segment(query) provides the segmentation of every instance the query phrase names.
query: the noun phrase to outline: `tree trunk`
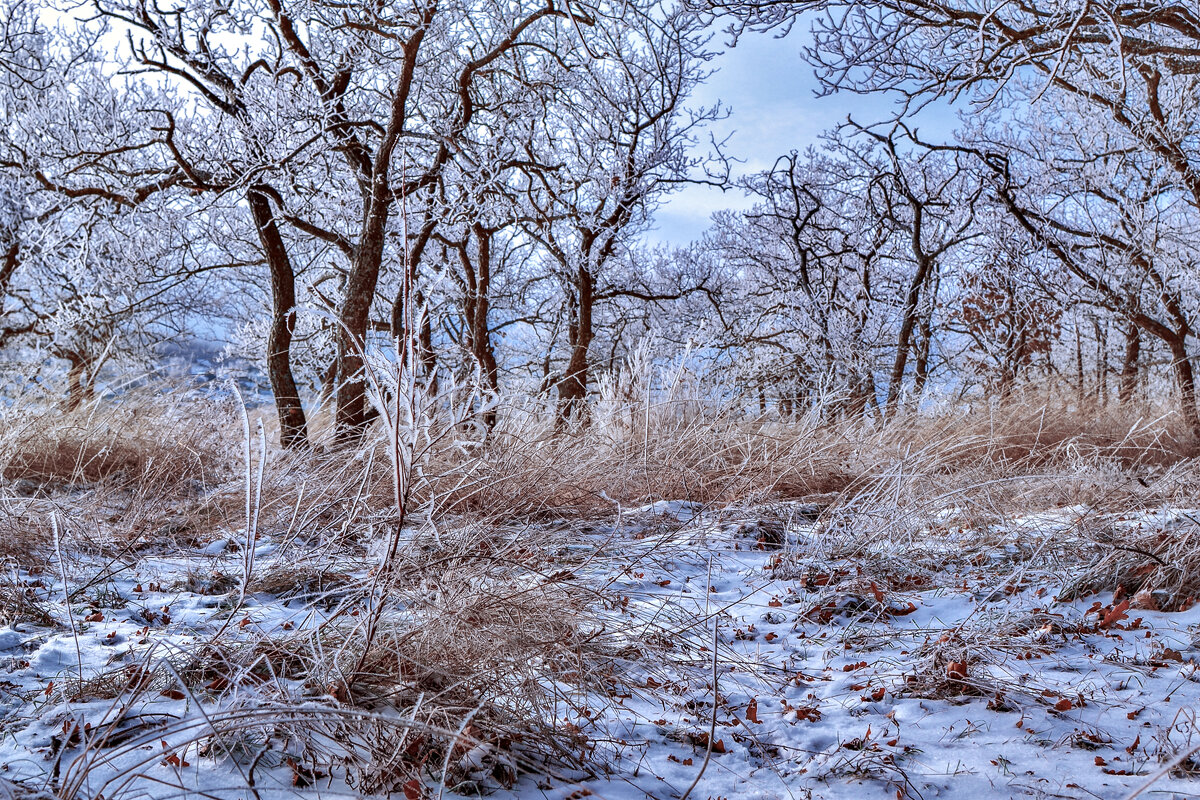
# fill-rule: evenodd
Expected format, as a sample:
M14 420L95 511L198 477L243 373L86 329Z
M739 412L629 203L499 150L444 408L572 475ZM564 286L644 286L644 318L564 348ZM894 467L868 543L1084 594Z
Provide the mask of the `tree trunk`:
M581 416L588 383L588 353L593 337L592 318L594 302L594 278L585 266L578 267L574 288L575 295L568 321L568 340L570 355L565 372L558 385L558 417L557 426L561 429L571 420Z
M920 314L919 327L919 335L914 373L913 408L917 410L927 385L929 376L929 364L931 357L933 320L937 305L936 301L940 291L940 275L932 270L926 279L930 282L926 313Z
M426 309L420 316L421 324L418 332L417 345L417 354L421 371L426 380L425 389L430 396L436 395L439 388L437 356L433 344L433 333L432 318L426 307L426 299L422 291L418 290L413 295L418 308Z
M897 337L895 357L890 377L885 414L885 418L890 419L898 403L909 356L913 332L918 322L918 309L921 297L921 290L929 274L931 264L929 259L923 259L918 262L918 267L910 284L905 301L900 331Z
M1118 391L1119 400L1122 405L1128 405L1132 402L1137 390L1140 352L1141 348L1141 332L1137 325L1130 324L1126 337L1125 347Z
M69 353L66 357L69 362L68 379L68 388L67 411L77 410L84 402L89 393L87 389L88 385L87 364L84 358L74 353Z
M490 308L491 242L492 233L477 223L473 228L478 250L476 264L472 265L465 246L459 249L468 289L464 299L464 315L468 348L479 367L485 388L494 396L499 394L498 365L490 335L489 312ZM492 407L482 415L487 430L493 429L498 421L496 408Z
M1026 362L1028 343L1028 328L1022 323L1017 323L1014 317L1014 324L1018 329L1008 331L1006 345L1001 356L999 390L999 394L1001 402L1007 402L1011 397L1016 383Z
M852 417L866 417L868 410L874 405L875 383L870 373L857 373L851 376L850 383L851 393L847 407L848 415Z
M404 279L392 305L391 333L399 348L398 356L405 367L410 349L415 352L420 366L424 368L430 380L429 391L437 392L436 357L432 345L432 322L427 314L422 315L425 302L423 294L417 286L419 264L437 226L437 219L431 210L427 210L420 231L406 249L405 256L406 262ZM418 326L416 330L408 330L414 325Z
M374 416L367 401L364 361L369 316L375 295L382 262L385 240L385 230L390 211L390 197L386 196L386 181L376 180L375 196L368 205L367 220L352 261L339 316L337 344L338 378L335 419L336 434L338 441L349 442L359 439Z
M1184 335L1168 341L1173 360L1173 368L1176 382L1179 393L1180 413L1191 434L1200 440L1200 416L1197 412L1195 379L1193 367L1188 357Z
M1076 390L1078 409L1082 410L1086 396L1085 375L1083 364L1083 357L1082 340L1078 318L1076 318L1074 327L1075 333L1076 385Z
M1107 406L1108 398L1107 386L1108 382L1108 351L1106 326L1102 326L1098 315L1092 314L1093 332L1096 338L1096 400L1098 407L1103 409Z
M917 410L928 381L931 350L932 332L932 311L928 314L922 315L919 327L919 334L916 350L912 404L913 409Z
M306 418L290 363L290 350L294 329L296 297L294 272L283 240L272 212L266 186L252 186L246 195L270 274L273 308L267 347L267 369L279 420L281 445L286 448L301 446L308 443Z

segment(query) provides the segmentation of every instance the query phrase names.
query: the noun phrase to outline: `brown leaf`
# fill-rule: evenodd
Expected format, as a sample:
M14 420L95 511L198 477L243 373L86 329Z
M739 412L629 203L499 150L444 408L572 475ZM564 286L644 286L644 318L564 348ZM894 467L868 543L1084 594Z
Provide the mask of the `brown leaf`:
M1100 624L1100 628L1109 628L1118 621L1129 618L1125 611L1130 607L1130 601L1125 599L1104 614Z
M885 599L884 593L880 590L875 582L871 580L870 587L876 601L882 604Z

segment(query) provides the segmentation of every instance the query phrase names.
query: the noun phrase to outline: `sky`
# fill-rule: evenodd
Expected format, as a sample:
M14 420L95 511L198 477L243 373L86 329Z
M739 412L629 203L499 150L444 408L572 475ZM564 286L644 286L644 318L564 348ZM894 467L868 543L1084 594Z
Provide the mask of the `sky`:
M858 122L866 124L884 119L894 112L892 101L885 97L844 94L817 98L818 83L811 68L800 55L807 33L799 28L782 40L769 34L745 35L736 48L726 50L711 63L718 71L694 94L693 105L710 105L719 100L732 111L728 118L710 127L718 141L729 135L725 154L742 162L734 165L735 174L750 174L770 167L780 155L819 144L819 136L852 116ZM711 214L720 209L747 207L748 203L738 190L725 191L706 186L689 186L670 197L655 214L655 227L646 237L650 243L683 245L698 238L708 227ZM920 130L928 136L948 138L955 126L955 116L948 108L933 108L921 113ZM726 38L718 33L711 44L715 47L725 45Z

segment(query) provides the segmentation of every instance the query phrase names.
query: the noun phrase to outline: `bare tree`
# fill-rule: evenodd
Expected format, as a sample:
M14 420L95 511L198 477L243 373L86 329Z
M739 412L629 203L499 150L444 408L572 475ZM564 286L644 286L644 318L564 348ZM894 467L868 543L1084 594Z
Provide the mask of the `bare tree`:
M572 43L576 64L561 74L554 101L527 143L528 161L546 167L527 172L525 194L531 220L524 228L541 246L560 279L566 302L567 363L557 381L560 418L564 420L581 412L589 381L589 352L594 339L596 304L615 297L639 293L637 289L606 284L605 273L647 225L655 205L704 165L706 159L689 154L699 127L722 112L716 108L688 110L684 103L706 73L705 33L699 19L679 8L663 8L661 15L632 8L620 25L598 26L585 42Z
M987 173L998 203L1045 252L1086 292L1087 300L1162 342L1169 352L1181 417L1195 435L1200 436L1200 415L1197 411L1196 380L1188 346L1195 333L1197 261L1192 246L1200 219L1186 192L1181 194L1176 174L1153 155L1122 145L1128 142L1121 128L1098 128L1084 115L1060 118L1054 124L1030 122L1025 140L1015 138L1011 126L1003 131L1003 142L989 141L985 132L979 132L974 143L959 145L926 145L934 149L972 154ZM1136 360L1137 350L1126 354ZM1137 369L1125 366L1128 375Z

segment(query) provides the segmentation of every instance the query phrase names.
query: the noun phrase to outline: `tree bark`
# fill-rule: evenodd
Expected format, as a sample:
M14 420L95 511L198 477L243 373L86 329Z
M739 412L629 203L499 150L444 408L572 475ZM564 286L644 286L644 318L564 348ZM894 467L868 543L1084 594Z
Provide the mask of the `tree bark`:
M1120 404L1125 405L1131 404L1137 391L1140 351L1141 347L1141 332L1137 325L1131 323L1126 333L1126 340L1118 391Z
M1085 376L1083 361L1082 337L1078 318L1076 318L1074 326L1075 332L1076 390L1077 403L1081 411L1084 404L1086 395Z
M1092 314L1093 332L1096 338L1096 401L1100 409L1106 408L1108 401L1108 352L1106 327L1101 325L1098 315Z
M1185 423L1193 436L1200 439L1200 415L1197 411L1195 377L1193 367L1187 354L1185 336L1178 336L1168 342L1173 361L1173 369L1179 394L1180 412Z
M429 390L435 393L437 384L436 367L436 356L432 347L432 324L427 314L421 319L417 330L408 330L421 316L424 299L423 293L417 288L418 269L426 249L437 226L437 217L428 208L421 229L405 253L405 277L393 303L392 309L391 332L400 349L399 356L405 367L410 347L416 354L420 366L424 368L429 380Z
M364 371L364 354L370 311L375 295L382 263L386 223L389 215L390 199L377 196L377 202L369 203L368 222L359 241L351 267L339 316L337 344L338 382L336 390L335 426L338 440L344 442L358 440L373 417L369 412Z
M72 411L79 408L90 394L89 388L89 379L86 360L81 356L75 353L68 353L66 357L69 363L68 378L68 389L67 410Z
M466 335L468 348L479 367L485 387L494 395L499 394L498 365L490 335L489 312L490 306L491 252L492 232L477 223L472 227L477 244L476 264L472 265L465 243L458 248L467 285L464 301L464 317L466 321ZM493 429L498 421L497 412L494 406L484 413L483 422L488 430Z
M589 377L588 352L593 338L594 278L586 266L580 266L577 270L567 329L570 354L566 370L558 385L558 427L562 427L569 421L582 415Z
M895 356L889 382L885 417L890 419L896 409L900 396L912 341L913 332L917 325L919 313L918 309L921 297L921 291L929 275L931 267L931 259L920 258L906 296L900 330L897 337ZM915 230L920 231L920 215L914 224ZM916 232L914 238L920 235Z
M286 448L306 445L308 441L306 418L290 363L290 349L293 338L296 300L294 271L271 208L267 187L258 185L249 188L247 198L270 274L272 297L272 317L267 346L267 369L279 420L281 445Z
M932 309L930 313L922 315L919 325L919 335L916 348L916 356L914 370L914 381L912 403L912 408L917 411L928 381L932 341Z

